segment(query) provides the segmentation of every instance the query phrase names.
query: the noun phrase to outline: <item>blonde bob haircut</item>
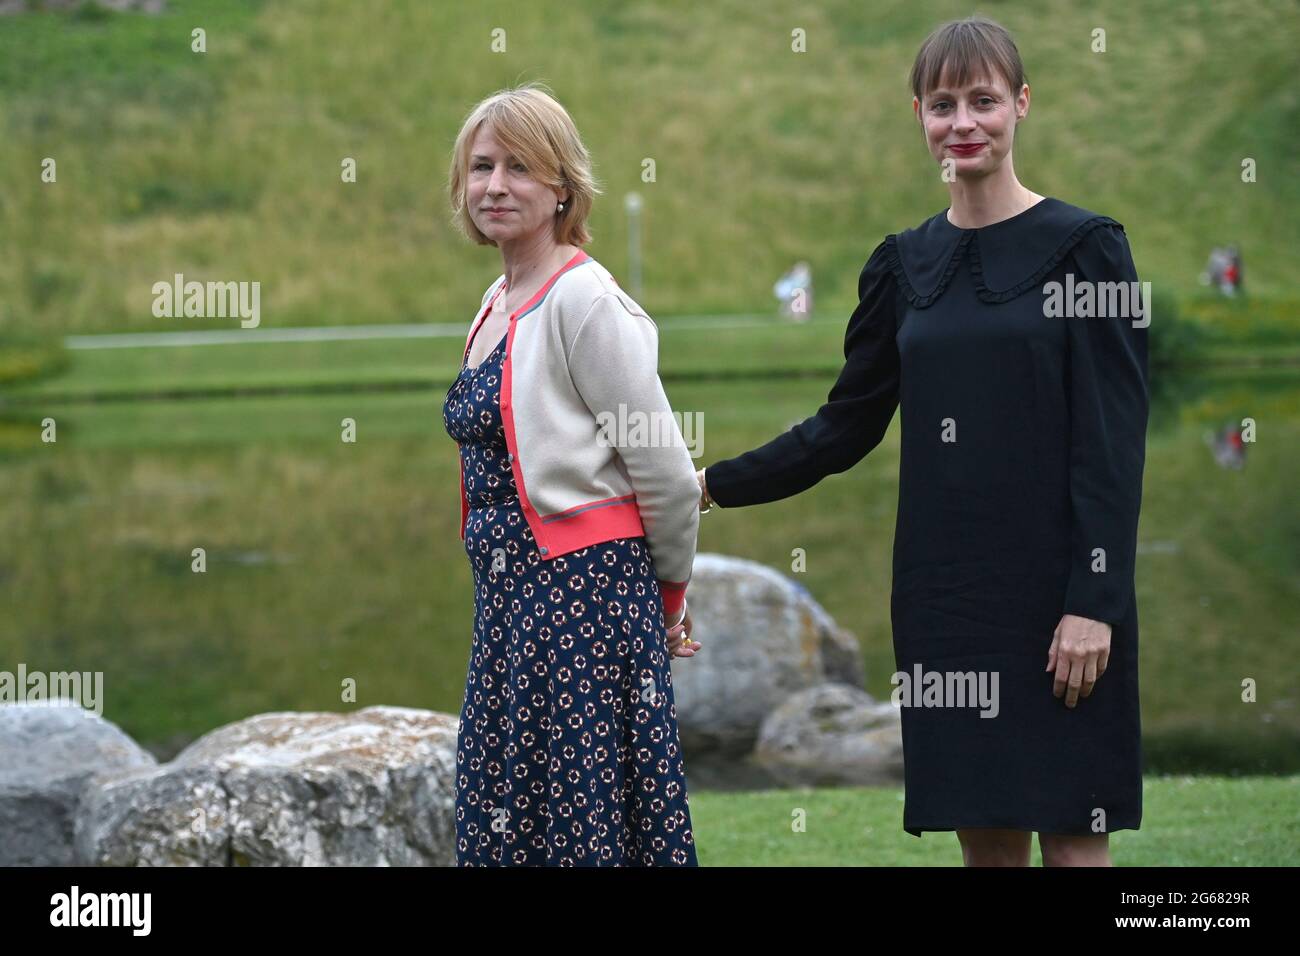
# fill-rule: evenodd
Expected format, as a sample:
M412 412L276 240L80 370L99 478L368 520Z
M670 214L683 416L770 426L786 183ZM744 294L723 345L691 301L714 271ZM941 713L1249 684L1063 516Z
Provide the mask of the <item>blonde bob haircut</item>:
M470 239L481 245L497 245L476 227L467 206L467 189L471 151L479 130L486 125L515 158L521 160L533 179L553 188L568 188L570 195L562 211L554 215L554 237L557 244L583 245L592 239L586 224L596 195L601 192L592 172L590 157L568 112L542 84L531 83L495 92L474 107L463 124L456 140L449 172L448 191L456 226Z

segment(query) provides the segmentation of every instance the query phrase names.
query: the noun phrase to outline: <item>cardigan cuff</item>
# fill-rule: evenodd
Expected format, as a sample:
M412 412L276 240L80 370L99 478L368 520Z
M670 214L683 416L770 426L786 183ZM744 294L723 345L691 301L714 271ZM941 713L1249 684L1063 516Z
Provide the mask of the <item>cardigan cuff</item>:
M663 602L665 623L676 620L681 614L685 599L687 582L674 582L659 580L658 582Z

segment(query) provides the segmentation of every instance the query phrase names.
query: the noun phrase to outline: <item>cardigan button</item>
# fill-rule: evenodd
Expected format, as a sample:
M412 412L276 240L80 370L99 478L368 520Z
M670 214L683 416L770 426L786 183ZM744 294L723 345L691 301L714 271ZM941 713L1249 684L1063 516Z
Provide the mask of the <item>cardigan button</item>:
M544 546L540 548L540 553L545 556L548 552L548 548Z
M507 459L508 463L513 463L514 459L514 455L511 453L507 455Z

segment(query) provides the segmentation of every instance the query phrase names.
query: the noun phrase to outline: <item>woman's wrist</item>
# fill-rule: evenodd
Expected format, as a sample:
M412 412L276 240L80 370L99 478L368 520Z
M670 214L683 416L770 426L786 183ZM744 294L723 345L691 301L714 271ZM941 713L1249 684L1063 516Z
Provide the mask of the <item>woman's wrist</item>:
M683 602L680 614L676 620L667 624L667 628L671 629L679 625L684 621L686 614L686 603L684 599Z
M710 496L707 488L706 473L706 469L701 469L696 472L697 480L701 494L700 509L701 513L706 513L712 509L716 503Z

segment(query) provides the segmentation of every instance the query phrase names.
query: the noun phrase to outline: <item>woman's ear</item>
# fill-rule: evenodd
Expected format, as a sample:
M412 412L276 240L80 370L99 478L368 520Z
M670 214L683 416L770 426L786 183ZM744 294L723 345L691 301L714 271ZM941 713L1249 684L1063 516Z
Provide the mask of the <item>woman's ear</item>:
M1029 110L1030 98L1030 89L1028 84L1024 84L1017 98L1017 118L1019 122L1025 119Z

